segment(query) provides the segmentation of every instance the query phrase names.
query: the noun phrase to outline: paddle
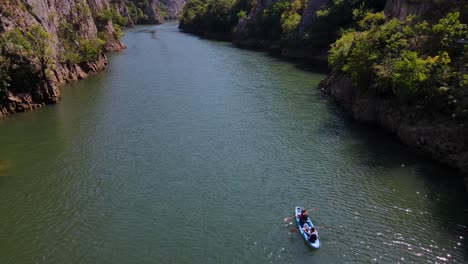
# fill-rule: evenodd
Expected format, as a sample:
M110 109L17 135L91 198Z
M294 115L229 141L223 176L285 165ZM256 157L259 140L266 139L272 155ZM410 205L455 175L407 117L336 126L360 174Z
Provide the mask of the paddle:
M299 229L297 228L290 228L289 232L291 233L299 231ZM318 229L325 228L331 228L327 226L314 226L314 228L320 228Z
M296 216L291 216L293 217L287 217L282 220L285 222L287 222ZM311 208L308 210L306 211L316 210L319 208Z

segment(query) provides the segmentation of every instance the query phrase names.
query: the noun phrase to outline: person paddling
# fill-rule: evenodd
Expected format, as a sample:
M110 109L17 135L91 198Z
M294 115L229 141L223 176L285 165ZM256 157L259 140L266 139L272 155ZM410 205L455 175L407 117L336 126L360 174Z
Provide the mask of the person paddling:
M304 209L302 209L300 214L297 215L298 219L299 217L299 222L301 227L307 222L309 217L306 210Z
M315 228L313 227L311 227L310 232L307 233L308 237L308 239L311 243L315 243L316 239L317 241L318 235L318 234Z

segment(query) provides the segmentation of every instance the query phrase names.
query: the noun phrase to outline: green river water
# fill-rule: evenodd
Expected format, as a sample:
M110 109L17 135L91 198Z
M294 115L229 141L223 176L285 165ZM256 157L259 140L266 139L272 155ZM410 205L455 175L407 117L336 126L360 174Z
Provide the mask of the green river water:
M111 63L105 73L62 87L63 99L58 104L0 120L0 159L4 164L0 171L0 263L353 263L468 263L468 206L463 184L454 172L415 155L391 136L377 129L353 122L344 112L315 88L325 73L258 52L238 49L229 43L206 40L179 32L175 23L158 26L141 26L127 31L124 40L129 49L109 55ZM283 222L296 205L319 208L311 213L312 219L318 226L322 247L316 251L309 250L298 234L288 232L293 225Z

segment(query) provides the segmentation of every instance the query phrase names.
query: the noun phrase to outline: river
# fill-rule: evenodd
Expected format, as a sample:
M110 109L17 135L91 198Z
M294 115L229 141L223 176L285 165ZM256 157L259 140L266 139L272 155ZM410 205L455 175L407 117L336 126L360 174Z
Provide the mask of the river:
M315 69L273 57L265 53L238 49L229 43L206 40L179 32L175 23L156 26L140 26L127 31L123 40L129 49L109 55L110 65L106 71L91 78L61 87L63 98L58 104L0 120L0 159L11 166L0 171L0 263L342 263L346 262L411 263L463 263L468 261L468 209L463 184L454 172L415 155L391 136L375 128L356 123L315 88L325 74ZM313 220L318 226L322 247L316 251L309 250L298 234L288 232L294 226L283 222L283 218L291 216L295 205L318 208L310 212Z

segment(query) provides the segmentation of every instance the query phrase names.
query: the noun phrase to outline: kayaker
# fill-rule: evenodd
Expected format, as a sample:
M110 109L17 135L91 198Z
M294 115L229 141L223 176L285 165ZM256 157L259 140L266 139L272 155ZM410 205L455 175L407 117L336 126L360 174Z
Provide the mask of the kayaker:
M315 240L316 242L318 236L316 235L318 235L316 230L313 226L310 230L310 233L308 233L308 239L311 243L315 243Z
M308 221L308 217L309 217L305 209L302 209L300 214L298 216L301 227Z

